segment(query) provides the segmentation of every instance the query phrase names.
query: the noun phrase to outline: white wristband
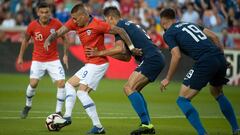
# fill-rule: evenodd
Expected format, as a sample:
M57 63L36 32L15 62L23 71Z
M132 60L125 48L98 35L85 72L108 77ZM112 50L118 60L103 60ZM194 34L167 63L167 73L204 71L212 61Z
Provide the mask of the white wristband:
M132 43L129 47L128 45L129 50L131 51L135 48L133 44Z

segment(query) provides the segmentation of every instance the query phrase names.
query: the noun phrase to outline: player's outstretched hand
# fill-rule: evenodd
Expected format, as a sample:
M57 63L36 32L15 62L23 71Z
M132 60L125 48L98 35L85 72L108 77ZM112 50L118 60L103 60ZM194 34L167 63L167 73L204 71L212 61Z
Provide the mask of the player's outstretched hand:
M48 47L50 44L51 43L46 40L44 43L44 47L48 52Z
M142 56L143 52L142 53L142 49L137 48L133 48L131 51L134 56Z
M169 84L169 80L165 78L165 79L161 81L160 88L160 89L162 93L165 89L166 90L167 85Z
M85 53L87 57L91 57L98 56L98 51L96 49L90 48L86 48L85 51Z
M63 62L65 65L68 70L68 57L69 56L65 55L63 57Z

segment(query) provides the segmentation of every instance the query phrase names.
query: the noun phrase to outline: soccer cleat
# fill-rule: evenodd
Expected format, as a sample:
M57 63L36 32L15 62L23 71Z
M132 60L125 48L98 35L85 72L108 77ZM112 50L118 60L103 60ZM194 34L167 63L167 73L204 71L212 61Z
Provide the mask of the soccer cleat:
M105 134L106 133L103 127L101 128L99 128L95 126L88 132L86 133L89 134Z
M24 119L28 116L29 110L30 112L31 107L27 106L26 105L21 113L21 116L19 116L23 119Z
M235 131L234 131L233 135L240 135L240 129L239 129Z
M153 125L151 124L147 125L143 124L141 124L139 128L136 130L132 131L130 135L135 135L150 134L155 134L155 130Z
M53 124L55 127L62 128L71 124L72 123L71 118L71 117L60 118L58 117L55 119L54 120Z

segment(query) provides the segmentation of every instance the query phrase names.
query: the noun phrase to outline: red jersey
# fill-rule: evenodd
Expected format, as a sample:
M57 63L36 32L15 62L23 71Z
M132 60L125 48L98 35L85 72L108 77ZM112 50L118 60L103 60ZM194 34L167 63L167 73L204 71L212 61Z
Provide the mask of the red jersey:
M56 60L59 59L59 55L57 49L57 40L53 41L48 48L48 52L44 47L44 43L47 38L50 34L54 32L62 26L62 24L59 20L52 18L51 18L46 26L42 26L37 19L31 22L28 26L26 33L31 36L34 41L34 46L32 60L43 62Z
M105 50L104 41L104 35L105 33L109 33L110 28L111 28L109 24L99 19L92 17L89 24L85 27L78 27L73 21L73 19L68 20L65 25L69 30L76 30L77 34L78 34L84 49L84 50L87 48L92 48L100 50L98 51ZM87 63L98 64L98 65L101 64L108 62L108 61L107 57L103 56L104 57L87 57L85 54L87 61Z

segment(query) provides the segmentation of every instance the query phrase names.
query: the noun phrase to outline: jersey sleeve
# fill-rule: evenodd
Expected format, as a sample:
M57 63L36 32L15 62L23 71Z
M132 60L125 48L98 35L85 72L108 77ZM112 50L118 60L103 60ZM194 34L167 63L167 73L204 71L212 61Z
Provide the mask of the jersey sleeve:
M68 20L64 25L65 26L70 30L75 30L76 28L76 23L75 25L72 18Z
M32 35L33 27L34 26L33 23L30 23L27 28L26 33L27 34L31 36Z
M170 50L175 47L177 47L177 41L176 43L175 37L176 36L172 35L166 33L166 34L163 35L164 40L167 45L168 45Z
M98 24L97 29L99 33L109 33L109 32L111 28L111 26L107 23L101 20L99 20L97 24Z

